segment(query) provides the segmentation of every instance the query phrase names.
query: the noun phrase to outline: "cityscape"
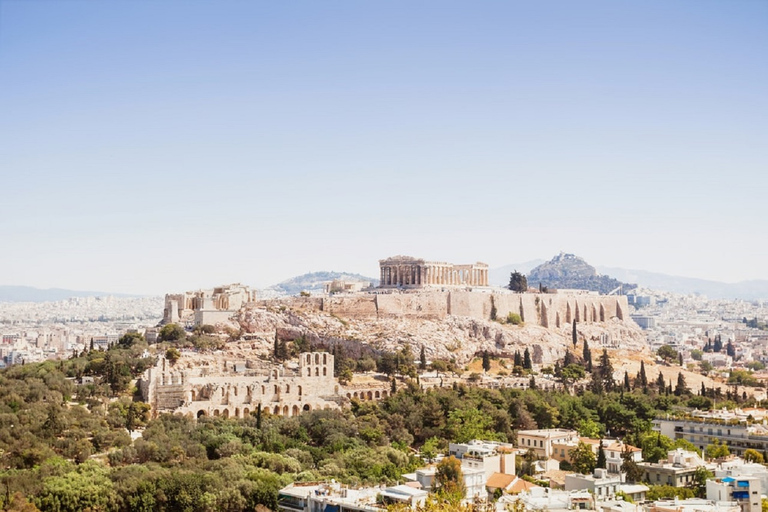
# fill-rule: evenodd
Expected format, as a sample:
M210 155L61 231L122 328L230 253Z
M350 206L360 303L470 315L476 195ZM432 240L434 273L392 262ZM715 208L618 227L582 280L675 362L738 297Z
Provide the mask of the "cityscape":
M38 1L0 0L0 155L4 211L0 224L0 511L20 512L768 512L768 218L765 214L768 121L768 2L714 0L374 1Z

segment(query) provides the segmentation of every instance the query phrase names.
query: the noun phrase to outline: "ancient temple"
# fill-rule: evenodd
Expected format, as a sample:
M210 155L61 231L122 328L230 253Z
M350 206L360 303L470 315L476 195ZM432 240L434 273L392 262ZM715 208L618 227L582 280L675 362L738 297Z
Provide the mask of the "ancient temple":
M380 288L405 287L405 288L430 287L434 286L439 287L453 286L460 287L488 287L488 264L478 262L473 264L457 265L444 262L431 262L407 256L395 256L380 261Z

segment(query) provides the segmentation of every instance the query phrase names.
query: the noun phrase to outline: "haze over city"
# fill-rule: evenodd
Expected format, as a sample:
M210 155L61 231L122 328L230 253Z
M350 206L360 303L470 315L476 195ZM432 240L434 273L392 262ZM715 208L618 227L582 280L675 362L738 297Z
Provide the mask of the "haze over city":
M0 284L154 294L237 281L263 287L308 271L335 270L378 276L378 260L398 253L454 262L484 261L492 267L550 257L561 251L578 254L594 265L633 268L724 281L767 278L768 230L763 197L768 189L766 139L768 131L768 3L742 1L550 2L152 2L2 1L0 5L0 163L3 173L3 214L0 218Z

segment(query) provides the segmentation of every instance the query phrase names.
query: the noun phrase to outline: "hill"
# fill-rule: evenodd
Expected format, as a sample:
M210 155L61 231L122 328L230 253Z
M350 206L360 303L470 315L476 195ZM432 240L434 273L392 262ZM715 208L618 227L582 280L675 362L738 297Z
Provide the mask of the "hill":
M562 289L580 289L594 291L603 294L607 294L621 286L625 291L636 288L637 284L627 284L608 276L598 274L595 268L579 257L572 254L560 253L551 260L536 267L529 272L527 277L529 286L535 287L540 284L549 288Z
M330 271L320 271L301 275L281 282L261 291L263 296L286 296L297 295L303 291L311 293L319 293L323 291L324 284L336 279L371 282L374 286L378 285L378 279L368 277L358 274Z
M711 298L752 300L763 299L768 299L768 280L752 280L730 283L687 277L676 276L640 270L630 270L621 268L603 267L597 267L601 272L610 274L621 280L634 282L643 287L652 289L684 294L701 294Z
M0 302L54 302L64 300L75 297L101 297L105 296L122 297L139 297L136 295L118 294L105 292L91 291L80 291L56 288L46 289L42 289L26 286L14 286L0 285Z

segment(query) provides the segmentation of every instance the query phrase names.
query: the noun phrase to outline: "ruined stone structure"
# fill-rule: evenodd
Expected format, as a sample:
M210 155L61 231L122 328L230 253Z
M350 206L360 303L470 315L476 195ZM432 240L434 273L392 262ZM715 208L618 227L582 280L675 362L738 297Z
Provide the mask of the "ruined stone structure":
M190 291L180 294L166 294L163 318L163 323L179 323L190 326L196 325L224 323L228 322L234 313L247 303L256 299L256 291L251 291L249 287L237 283L206 290Z
M456 265L444 262L431 262L407 256L395 256L380 261L380 288L387 288L398 287L405 288L426 287L430 286L443 287L453 286L460 287L488 287L488 264L478 262L474 264Z
M257 410L260 404L263 411L277 415L294 416L306 411L321 409L338 409L345 398L374 399L387 397L386 384L347 391L341 387L333 375L334 367L334 356L325 352L301 353L298 362L287 365L274 365L270 368L251 369L244 363L224 363L224 368L196 367L183 367L180 361L173 365L167 359L161 357L155 367L147 370L140 379L139 386L143 400L151 405L153 416L165 412L187 414L197 418L205 416L224 417L246 417Z

